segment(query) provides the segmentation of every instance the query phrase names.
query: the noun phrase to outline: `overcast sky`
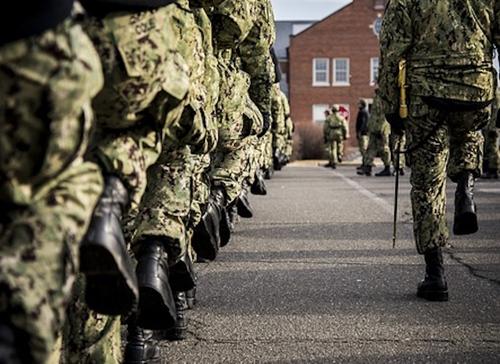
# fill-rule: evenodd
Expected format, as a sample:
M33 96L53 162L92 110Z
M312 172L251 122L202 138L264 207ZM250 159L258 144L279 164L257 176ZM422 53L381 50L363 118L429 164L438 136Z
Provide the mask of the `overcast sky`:
M271 0L274 8L275 14L277 20L318 20L322 19L334 11L352 1L350 0Z

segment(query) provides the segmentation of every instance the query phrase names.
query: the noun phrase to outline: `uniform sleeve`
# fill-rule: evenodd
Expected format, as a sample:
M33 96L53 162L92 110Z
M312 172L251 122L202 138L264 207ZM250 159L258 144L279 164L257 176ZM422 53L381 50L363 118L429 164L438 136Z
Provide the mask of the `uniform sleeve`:
M212 20L218 49L235 49L247 37L254 26L255 10L255 0L248 1L234 0L225 0L218 4L212 13Z
M389 114L397 113L399 108L398 75L398 67L400 60L404 58L411 44L412 39L411 32L411 20L408 7L409 0L390 0L387 5L385 13L380 37L381 49L381 55L379 85L380 95L383 101L383 105L384 113Z
M251 79L251 87L249 91L252 99L256 104L262 113L270 113L271 109L271 92L275 79L274 63L273 63L270 50L275 41L275 31L274 16L270 0L260 0L255 2L254 25L247 38L244 40L239 49L239 53L242 61L242 69L250 75Z

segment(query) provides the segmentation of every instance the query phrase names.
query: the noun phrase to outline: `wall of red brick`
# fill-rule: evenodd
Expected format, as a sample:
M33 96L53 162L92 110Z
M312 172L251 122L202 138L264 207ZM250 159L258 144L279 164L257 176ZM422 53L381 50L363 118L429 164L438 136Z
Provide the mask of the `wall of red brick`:
M289 80L291 109L293 120L298 123L312 123L312 109L314 104L349 104L351 113L350 121L351 127L351 145L355 138L354 128L357 111L357 103L360 98L373 98L374 88L370 83L370 58L379 56L379 42L371 27L378 16L382 15L380 10L374 10L374 0L354 0L354 2L314 26L292 38L289 50ZM313 87L313 58L350 58L350 86L344 87ZM332 80L332 66L330 62L330 83Z

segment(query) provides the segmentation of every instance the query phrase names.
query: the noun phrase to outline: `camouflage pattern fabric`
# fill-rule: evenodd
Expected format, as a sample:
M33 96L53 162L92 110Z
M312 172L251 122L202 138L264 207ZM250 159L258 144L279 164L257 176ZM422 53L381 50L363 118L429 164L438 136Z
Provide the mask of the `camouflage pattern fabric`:
M357 138L358 144L358 148L361 156L361 160L364 161L369 142L369 136L367 135L358 135Z
M67 21L54 29L36 37L8 44L0 48L0 202L3 208L0 217L0 318L17 331L20 354L25 362L46 363L65 320L65 311L78 268L78 245L88 226L92 212L102 190L101 172L96 165L83 161L82 157L87 145L89 131L92 123L90 101L102 86L102 72L99 59L90 41L80 28Z
M174 4L152 11L111 13L101 20L92 17L86 21L85 28L94 42L102 62L105 79L104 87L93 102L97 120L97 127L91 143L89 157L99 163L104 173L117 175L125 185L129 193L131 203L124 219L124 230L128 229L136 214L147 184L147 169L158 159L162 144L173 134L183 138L204 136L204 131L193 131L190 124L180 117L190 84L187 65L178 51L178 39L172 28L174 14L178 9ZM122 360L115 344L120 342L120 326L118 320L91 312L83 302L83 289L76 289L70 311L80 313L72 316L66 327L62 350L63 360L69 363L92 363L117 364Z
M410 181L412 186L411 195L415 238L418 252L423 255L427 250L446 245L448 238L448 231L446 221L446 175L454 180L461 171L473 171L476 177L480 176L482 161L482 146L483 140L481 132L476 128L490 118L491 108L470 112L445 112L430 108L419 96L412 96L410 102L409 118L406 129L408 154L407 158L412 171Z
M398 113L398 65L401 59L408 59L409 113L406 129L409 165L412 170L411 180L412 188L411 194L415 237L418 252L422 254L430 249L446 245L448 237L445 214L446 201L445 186L447 172L452 181L461 171L471 171L479 177L482 154L482 137L479 131L490 119L491 108L487 107L476 111L462 112L433 109L423 101L426 96L465 102L486 102L494 98L495 78L492 68L493 45L500 41L499 16L495 1L490 0L464 1L445 0L437 2L426 0L391 0L386 9L381 36L382 52L379 85L386 115ZM426 27L417 26L425 22Z
M282 101L284 106L285 118L285 137L286 135L285 142L286 146L285 147L285 155L289 158L291 158L293 153L293 140L294 128L294 124L291 118L291 112L289 102L285 94L282 91Z
M493 100L496 79L492 72L492 57L493 45L499 42L499 29L494 28L499 14L495 14L496 4L494 0L444 0L437 3L433 0L391 0L387 6L380 40L382 51L379 85L384 100L386 113L397 113L399 96L397 87L398 67L399 61L404 58L408 60L408 76L409 92L413 95L434 97L469 102L483 102ZM415 25L423 22L428 25L422 28Z
M344 151L344 142L347 137L347 121L341 116L336 112L332 112L327 118L324 123L324 137L327 151L328 151L329 162L334 165L338 164L342 160Z
M148 172L148 186L139 210L139 214L136 220L136 234L132 248L137 251L144 242L153 237L162 239L165 243L170 266L175 264L188 248L189 241L187 239L192 207L196 210L197 218L201 218L201 206L192 204L195 192L193 183L197 182L196 187L201 189L205 187L198 183L203 180L201 175L208 166L206 158L216 145L218 137L217 123L213 115L213 106L217 97L216 82L218 77L214 57L207 57L205 47L211 47L209 37L201 31L211 25L203 9L199 8L191 12L189 1L181 0L174 14L174 29L179 40L178 47L180 53L188 64L191 84L188 95L188 101L182 113L181 122L187 125L191 123L194 130L205 130L204 137L191 140L180 138L173 134L166 138L161 155L156 164L152 166ZM206 204L206 191L201 190L195 195L200 199L199 204ZM206 163L200 166L201 161Z
M175 36L171 25L175 5L171 5L155 11L148 11L137 13L121 13L111 14L102 20L91 18L86 26L86 30L96 45L104 67L105 87L94 100L93 105L97 119L97 129L92 143L90 156L101 164L105 173L117 175L126 186L130 195L132 208L137 207L146 186L146 169L158 158L163 138L174 132L182 137L192 132L179 121L179 112L170 112L187 94L189 86L187 67L177 51L178 40Z
M390 166L391 162L390 139L390 126L385 117L382 106L382 101L378 95L375 96L368 122L369 142L364 158L363 163L366 166L371 166L377 156L381 158L385 167Z
M395 170L396 169L404 169L406 165L407 167L406 157L405 153L401 153L399 157L399 168L396 164L395 151L396 153L397 144L398 142L402 143L400 145L401 151L407 150L406 149L406 135L404 134L401 136L391 133L389 137L389 141L391 157L391 162Z
M273 85L272 96L271 110L272 110L271 116L273 121L271 130L273 135L273 149L279 151L283 153L285 148L286 121L285 106L283 102L282 93L280 89L278 84Z

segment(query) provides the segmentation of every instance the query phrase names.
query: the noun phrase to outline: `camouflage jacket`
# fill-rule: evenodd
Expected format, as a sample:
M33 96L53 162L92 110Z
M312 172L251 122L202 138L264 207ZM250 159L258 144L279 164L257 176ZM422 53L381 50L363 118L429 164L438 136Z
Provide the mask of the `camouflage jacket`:
M405 58L408 62L407 81L410 94L421 96L432 96L445 99L469 102L485 102L494 99L495 81L492 59L494 45L500 42L500 5L494 0L388 0L381 33L381 60L379 86L384 103L385 113L396 113L398 109L398 91L397 82L399 61Z
M271 57L270 50L275 40L275 31L274 16L270 0L226 0L222 1L214 0L212 4L216 6L212 14L212 18L218 49L230 48L238 51L241 61L242 69L250 75L252 87L249 92L251 97L261 112L271 113L271 89L274 82L274 65Z
M324 136L326 141L329 142L340 139L346 139L348 131L347 122L340 114L336 113L331 113L327 118L324 123Z

